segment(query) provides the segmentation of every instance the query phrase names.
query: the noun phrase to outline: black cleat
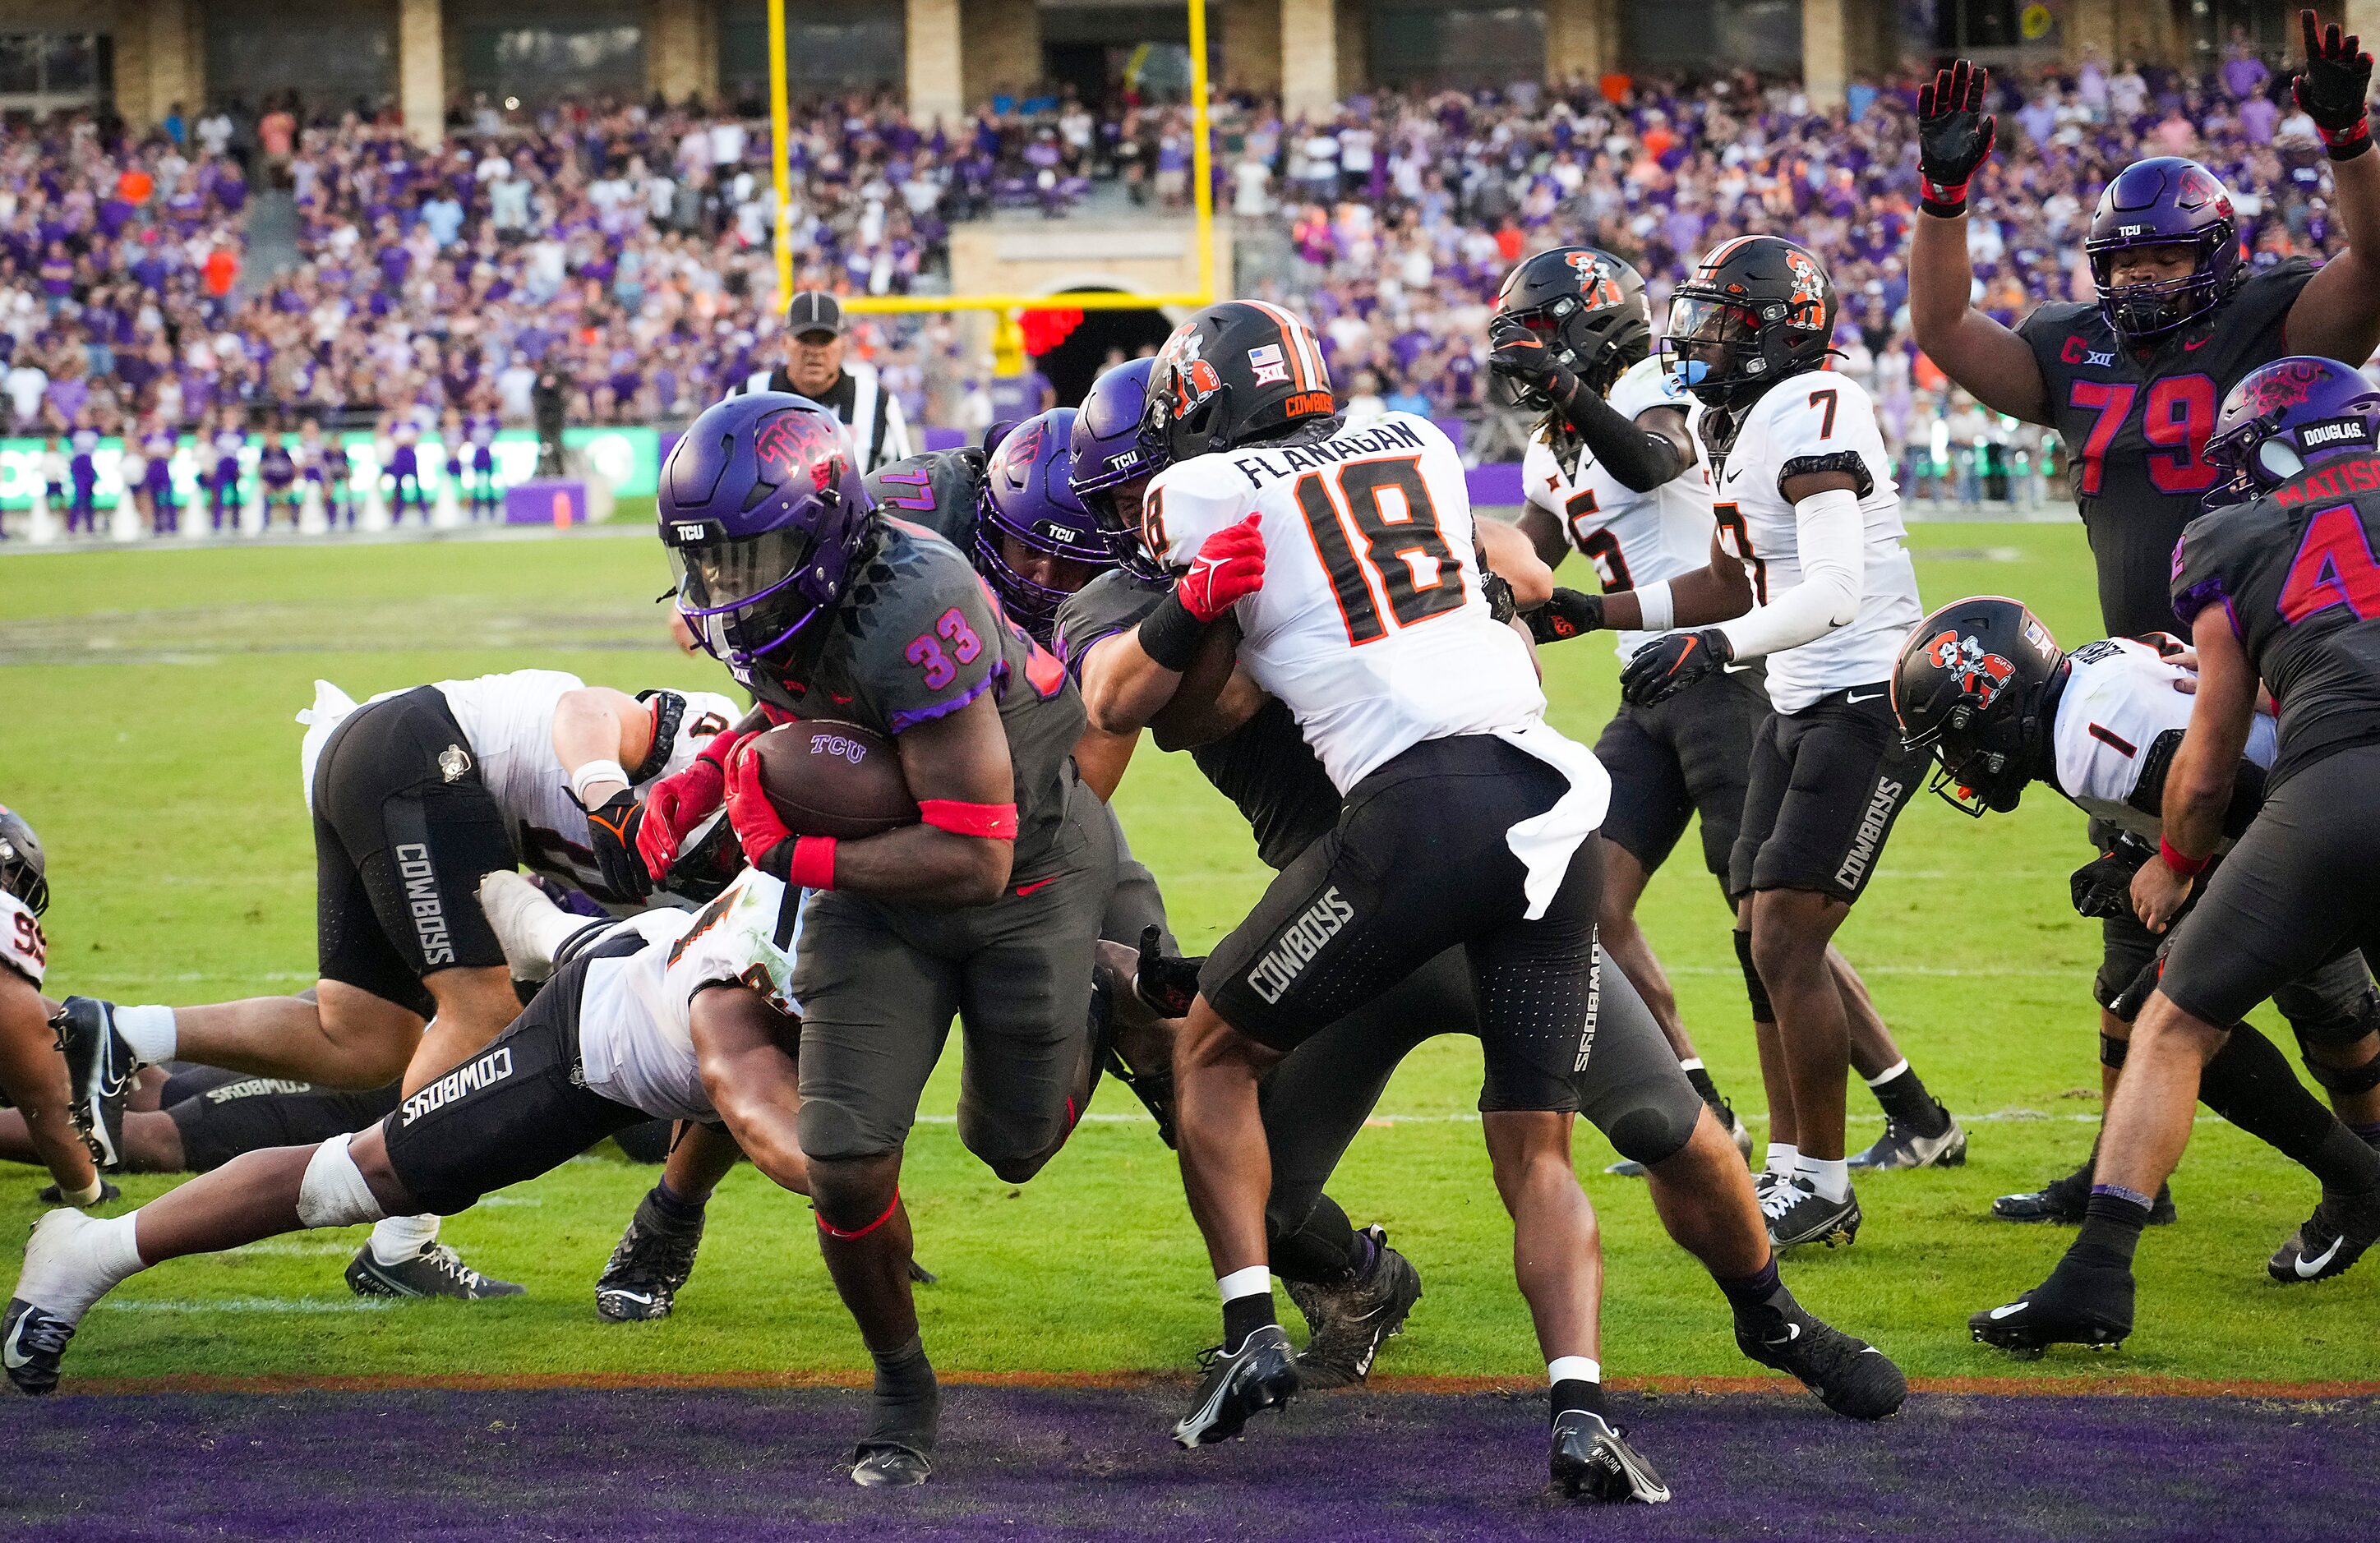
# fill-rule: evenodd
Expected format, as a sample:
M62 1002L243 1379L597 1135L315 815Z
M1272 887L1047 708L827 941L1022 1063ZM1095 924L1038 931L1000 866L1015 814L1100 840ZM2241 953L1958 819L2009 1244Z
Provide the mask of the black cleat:
M932 1472L930 1457L939 1423L940 1392L928 1371L920 1397L895 1401L880 1392L874 1396L869 1429L856 1447L852 1475L853 1482L865 1488L907 1488L925 1484Z
M1364 1380L1382 1343L1398 1332L1422 1291L1420 1277L1411 1262L1386 1244L1384 1229L1375 1224L1364 1230L1377 1248L1370 1271L1364 1279L1336 1286L1288 1282L1287 1293L1305 1317L1310 1332L1306 1347L1295 1357L1300 1390L1341 1387Z
M1848 1190L1841 1202L1828 1201L1795 1180L1773 1184L1760 1202L1772 1245L1779 1249L1820 1241L1829 1248L1852 1245L1864 1219L1855 1194Z
M905 1488L924 1485L931 1476L930 1455L895 1443L863 1444L856 1454L852 1474L853 1482L865 1488Z
M114 1024L114 1003L98 999L69 995L49 1021L69 1076L69 1115L99 1168L114 1172L122 1169L122 1109L140 1063Z
M1185 1449L1238 1437L1251 1415L1286 1406L1299 1388L1298 1373L1285 1333L1277 1324L1268 1324L1250 1333L1237 1351L1227 1352L1220 1346L1201 1354L1204 1373L1191 1409L1172 1427L1172 1439Z
M1814 1317L1797 1304L1773 1332L1763 1332L1738 1318L1735 1330L1738 1348L1750 1359L1799 1379L1833 1412L1853 1419L1880 1420L1898 1412L1909 1390L1900 1368L1880 1351Z
M17 1391L32 1397L46 1394L56 1389L65 1348L76 1332L76 1326L21 1299L11 1299L0 1318L0 1367Z
M110 1204L122 1199L121 1188L103 1176L101 1180L101 1194L82 1209L91 1209ZM37 1192L37 1200L44 1205L54 1207L72 1205L64 1196L60 1185L54 1182Z
M1991 1214L1996 1219L2018 1222L2046 1222L2078 1226L2085 1217L2094 1180L2092 1166L2088 1163L2074 1172L2055 1180L2038 1191L2001 1196L1993 1201ZM2177 1214L2168 1185L2161 1185L2154 1200L2147 1225L2167 1225L2175 1221Z
M1884 1134L1869 1148L1847 1159L1851 1169L1897 1170L1963 1166L1967 1154L1967 1136L1945 1109L1946 1129L1933 1136L1922 1136L1888 1117Z
M644 1321L667 1318L673 1310L674 1295L688 1281L704 1228L704 1219L698 1215L689 1223L677 1222L662 1211L650 1192L641 1200L595 1285L595 1299L599 1318L607 1322Z
M2132 1330L2134 1282L2130 1270L2111 1265L2077 1265L2070 1254L2040 1285L2012 1303L1970 1316L1971 1335L1977 1342L2034 1357L2054 1343L2077 1343L2098 1351L2119 1348Z
M1606 1502L1666 1503L1672 1494L1649 1464L1625 1442L1624 1432L1589 1411L1569 1410L1557 1415L1552 1426L1550 1465L1552 1482L1572 1500L1583 1495Z
M2268 1274L2282 1284L2310 1282L2332 1278L2350 1270L2380 1235L2380 1191L2347 1196L2325 1193L2310 1218L2268 1261Z
M377 1261L368 1241L346 1269L344 1278L353 1293L360 1297L448 1298L475 1301L525 1294L523 1285L491 1279L463 1264L453 1247L434 1242L414 1256L393 1265Z

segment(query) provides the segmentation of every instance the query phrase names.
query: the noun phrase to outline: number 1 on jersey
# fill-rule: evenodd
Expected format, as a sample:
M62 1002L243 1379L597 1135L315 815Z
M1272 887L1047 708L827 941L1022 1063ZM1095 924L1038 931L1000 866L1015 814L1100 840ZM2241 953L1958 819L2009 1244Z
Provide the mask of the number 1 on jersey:
M1394 624L1402 628L1461 608L1465 601L1459 563L1439 529L1439 516L1419 469L1418 456L1355 462L1338 469L1338 497L1334 499L1320 472L1308 472L1295 484L1294 494L1342 615L1351 644L1359 646L1385 637L1388 631L1373 585L1386 597ZM1384 492L1397 492L1404 508L1393 518L1379 496ZM1360 558L1349 538L1345 520L1351 517L1365 544Z

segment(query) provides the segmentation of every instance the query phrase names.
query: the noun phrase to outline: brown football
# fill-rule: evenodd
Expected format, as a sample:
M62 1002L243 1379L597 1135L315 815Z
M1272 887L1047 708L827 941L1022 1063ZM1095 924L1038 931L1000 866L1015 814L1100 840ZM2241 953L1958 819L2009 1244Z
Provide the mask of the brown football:
M758 756L761 784L781 818L795 834L857 839L919 821L921 811L909 791L892 739L853 723L820 719L782 725L757 735L748 753Z

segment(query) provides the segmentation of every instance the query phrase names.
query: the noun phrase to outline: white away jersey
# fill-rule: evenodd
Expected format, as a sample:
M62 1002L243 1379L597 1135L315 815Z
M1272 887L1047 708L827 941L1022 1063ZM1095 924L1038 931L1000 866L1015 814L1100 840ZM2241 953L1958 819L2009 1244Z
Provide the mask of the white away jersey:
M1696 439L1696 464L1649 492L1633 491L1604 470L1588 451L1580 448L1575 475L1563 469L1543 429L1533 435L1524 455L1523 478L1527 503L1555 516L1573 547L1592 562L1606 592L1674 579L1708 565L1712 494L1707 462ZM1691 419L1699 408L1653 357L1623 372L1608 397L1610 407L1632 420L1656 406L1686 408ZM1624 662L1658 633L1618 632L1618 652Z
M591 962L581 992L580 1041L585 1084L591 1091L657 1117L708 1121L718 1118L703 1088L691 1038L691 1003L701 989L734 981L758 988L780 1011L795 1012L790 987L798 939L798 913L805 895L757 869L747 868L728 888L698 913L660 909L628 923L650 941L637 954Z
M1289 706L1307 740L1342 793L1398 753L1423 740L1520 728L1541 721L1546 703L1526 646L1511 628L1493 620L1482 592L1463 467L1454 444L1427 419L1394 411L1370 424L1308 445L1254 447L1178 462L1153 480L1144 509L1144 539L1171 568L1184 569L1209 535L1257 514L1268 552L1263 587L1234 608L1244 638L1238 657L1258 685Z
M38 989L43 982L46 962L46 940L39 920L30 908L14 895L0 891L0 964L25 977Z
M2161 658L2153 647L2126 638L2087 643L2069 656L2069 678L2058 702L2052 729L2057 789L2083 809L2150 842L2160 837L2164 774L2190 721L2193 697L2175 688L2189 673ZM2243 759L2269 770L2277 751L2277 727L2272 717L2259 711L2252 718Z
M1829 693L1888 681L1905 635L1923 617L1912 566L1904 546L1898 492L1871 398L1856 381L1830 371L1791 376L1766 393L1750 408L1715 478L1714 517L1721 547L1743 562L1757 604L1766 604L1803 582L1796 513L1779 490L1784 477L1816 468L1809 463L1852 453L1869 484L1859 499L1864 541L1862 598L1852 622L1806 644L1768 656L1767 685L1773 706L1780 712L1801 711Z

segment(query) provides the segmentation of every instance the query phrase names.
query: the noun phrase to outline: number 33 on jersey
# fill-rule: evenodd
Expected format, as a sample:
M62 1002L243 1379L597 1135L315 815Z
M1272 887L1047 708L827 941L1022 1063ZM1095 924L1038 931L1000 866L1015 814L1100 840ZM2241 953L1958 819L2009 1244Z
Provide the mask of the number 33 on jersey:
M1542 711L1543 701L1525 646L1509 627L1493 620L1482 593L1463 468L1453 443L1425 418L1392 412L1366 426L1310 442L1256 446L1196 457L1167 468L1150 486L1144 510L1144 539L1167 567L1185 569L1208 536L1256 513L1267 548L1264 586L1234 609L1244 639L1239 657L1257 684L1288 704L1341 789L1418 739L1500 728Z

